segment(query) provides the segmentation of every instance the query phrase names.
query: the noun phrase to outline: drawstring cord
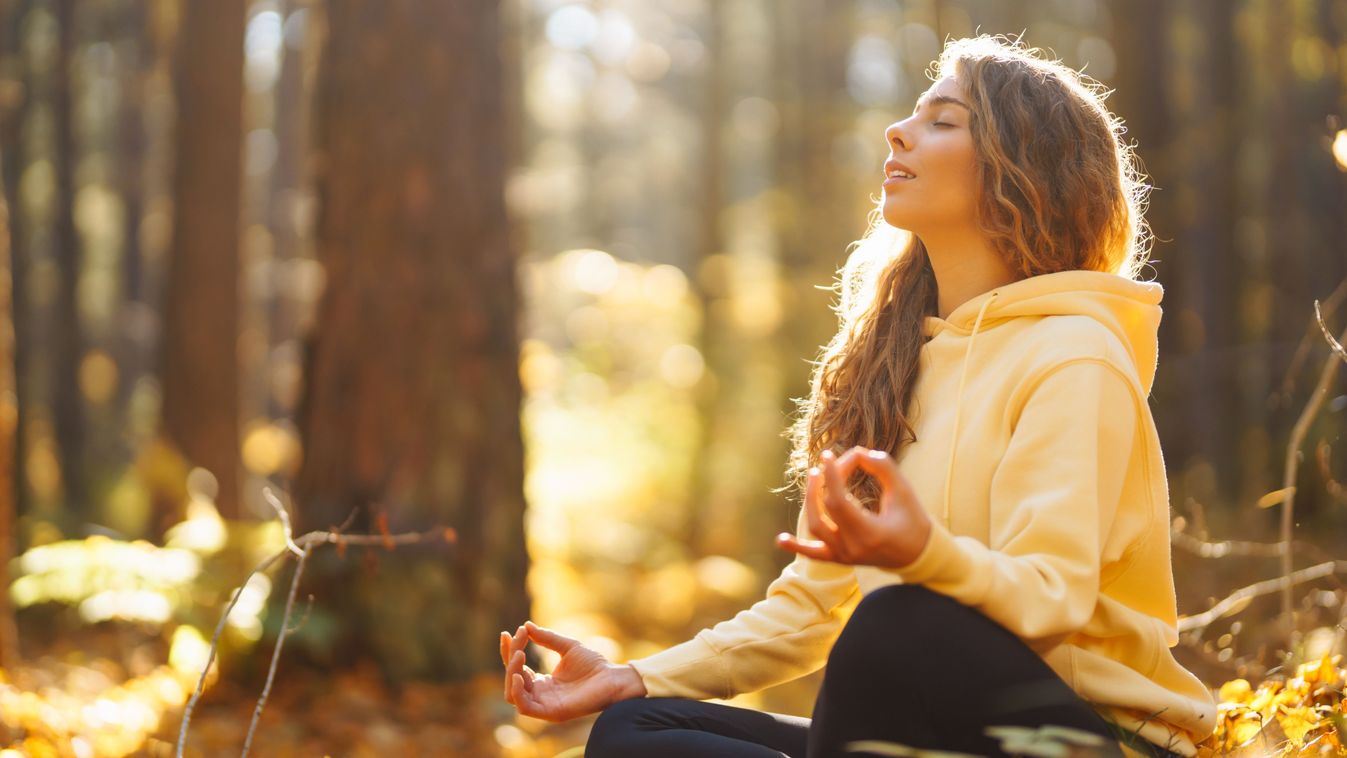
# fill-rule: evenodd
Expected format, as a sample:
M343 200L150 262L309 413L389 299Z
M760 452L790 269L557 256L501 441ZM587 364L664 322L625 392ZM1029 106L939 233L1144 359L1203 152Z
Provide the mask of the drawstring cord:
M968 365L974 345L975 340L985 313L988 307L998 295L994 291L981 307L976 318L964 358L958 390L956 394L956 407L944 492L942 512L942 521L946 527L950 528L950 493L956 453L962 407L962 397L967 376Z

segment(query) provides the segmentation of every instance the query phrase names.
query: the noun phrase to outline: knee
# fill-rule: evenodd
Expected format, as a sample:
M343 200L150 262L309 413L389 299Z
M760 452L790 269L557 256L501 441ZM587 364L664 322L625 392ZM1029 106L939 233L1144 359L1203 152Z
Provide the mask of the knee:
M650 701L645 698L634 698L616 702L604 709L592 727L586 743L584 754L586 758L617 758L631 755L632 742L638 735L637 726L650 707Z
M917 651L922 658L939 659L946 648L953 644L957 635L950 633L960 622L960 615L976 612L948 597L920 585L905 584L882 587L869 593L858 605L844 627L829 656L828 669L839 673L861 675L874 672L877 662L884 660L888 654L897 654L909 658Z

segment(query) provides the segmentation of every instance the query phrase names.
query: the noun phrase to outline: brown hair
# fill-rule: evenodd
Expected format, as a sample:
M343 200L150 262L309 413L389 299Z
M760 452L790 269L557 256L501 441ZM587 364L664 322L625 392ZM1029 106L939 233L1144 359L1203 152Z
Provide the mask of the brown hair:
M953 74L968 95L979 188L976 222L1013 271L1023 278L1066 270L1097 270L1135 278L1148 256L1149 233L1143 218L1147 186L1131 148L1122 140L1123 126L1102 104L1108 94L1099 83L1015 39L985 35L948 42L938 61L933 79ZM881 197L869 215L867 232L854 246L834 285L840 328L814 365L810 397L796 400L799 414L788 432L793 444L787 470L791 485L802 494L805 474L825 448L840 453L857 444L895 454L916 437L907 413L919 368L924 316L936 314L937 284L923 243L914 235L884 222ZM873 480L859 472L851 490L867 505L875 503L880 490Z

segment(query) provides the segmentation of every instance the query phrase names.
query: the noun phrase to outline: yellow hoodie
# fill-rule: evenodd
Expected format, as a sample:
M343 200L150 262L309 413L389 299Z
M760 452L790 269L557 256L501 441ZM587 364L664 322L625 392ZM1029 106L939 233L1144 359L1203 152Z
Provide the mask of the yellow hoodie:
M862 594L892 583L919 583L962 602L1016 633L1103 716L1151 741L1188 756L1215 727L1216 709L1210 689L1173 659L1177 618L1170 550L1168 488L1160 445L1148 401L1156 367L1162 285L1094 271L1065 271L1016 281L961 303L946 319L926 316L920 372L910 409L917 439L898 453L897 462L934 521L930 541L911 565L898 569L843 565L798 557L770 584L764 600L681 644L632 662L651 696L723 698L777 684L818 670ZM796 532L808 536L801 517Z

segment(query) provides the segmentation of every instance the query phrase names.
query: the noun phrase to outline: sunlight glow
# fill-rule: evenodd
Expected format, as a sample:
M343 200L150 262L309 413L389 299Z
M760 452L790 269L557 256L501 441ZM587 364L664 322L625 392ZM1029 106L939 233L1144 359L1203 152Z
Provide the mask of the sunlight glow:
M545 33L549 42L558 47L569 49L581 49L595 40L599 30L598 20L591 10L576 4L571 4L560 8L553 12L547 20Z

